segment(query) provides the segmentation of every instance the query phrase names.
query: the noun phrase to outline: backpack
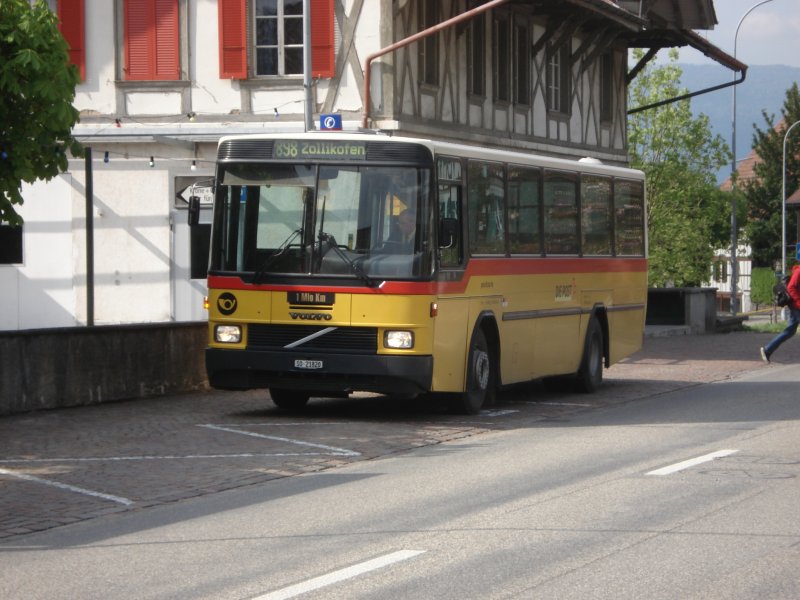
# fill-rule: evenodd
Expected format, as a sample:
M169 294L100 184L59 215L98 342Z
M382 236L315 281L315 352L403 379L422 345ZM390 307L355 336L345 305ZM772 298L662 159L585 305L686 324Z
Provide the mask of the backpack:
M773 288L773 300L775 305L779 307L787 307L791 302L791 297L788 292L786 283L787 284L789 277L785 275Z

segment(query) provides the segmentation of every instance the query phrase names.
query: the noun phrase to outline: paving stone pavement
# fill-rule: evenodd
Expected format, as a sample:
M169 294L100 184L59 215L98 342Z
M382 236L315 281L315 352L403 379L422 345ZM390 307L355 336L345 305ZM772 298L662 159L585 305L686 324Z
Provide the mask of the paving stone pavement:
M679 388L729 379L753 370L800 362L800 338L788 342L776 353L773 365L762 364L757 350L772 336L748 331L697 336L646 337L642 351L606 371L604 385L598 393L589 395L553 390L538 383L515 387L501 393L497 405L472 418L449 414L443 402L424 400L412 401L362 395L348 399L313 400L302 414L287 414L273 408L265 392L206 392L0 417L0 543L30 533L125 511L136 510L290 476L332 469L346 464L503 429L541 426L542 422L561 420L577 412L665 393Z

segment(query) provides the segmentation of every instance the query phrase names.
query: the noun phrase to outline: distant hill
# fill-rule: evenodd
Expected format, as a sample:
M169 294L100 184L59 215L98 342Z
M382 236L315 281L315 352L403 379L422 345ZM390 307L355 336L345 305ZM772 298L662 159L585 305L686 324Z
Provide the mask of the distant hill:
M781 65L752 65L748 68L746 80L736 86L737 115L736 132L737 157L740 161L748 155L752 147L753 127L754 123L762 130L765 126L762 110L779 118L786 91L795 82L800 82L800 68ZM701 113L708 115L713 133L721 135L730 146L732 127L732 110L733 88L729 86L721 90L697 96L691 99L692 112L696 115ZM733 80L733 72L719 65L678 64L683 72L680 84L692 92ZM726 166L717 175L720 183L730 175L730 166Z

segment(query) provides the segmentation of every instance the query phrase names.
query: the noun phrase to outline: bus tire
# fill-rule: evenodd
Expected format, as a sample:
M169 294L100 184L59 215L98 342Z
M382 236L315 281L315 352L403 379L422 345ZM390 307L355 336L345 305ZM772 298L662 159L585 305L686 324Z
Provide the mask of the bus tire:
M603 373L603 350L604 346L602 329L596 318L592 318L588 324L582 360L576 379L576 388L580 391L586 393L592 393L596 391L602 383Z
M477 328L473 334L469 350L465 391L454 395L450 399L450 407L453 412L472 415L478 413L484 405L493 404L495 391L495 383L494 362L491 355L491 351L483 329Z
M277 388L269 388L270 396L276 407L285 410L296 410L304 408L308 402L310 396L307 392Z

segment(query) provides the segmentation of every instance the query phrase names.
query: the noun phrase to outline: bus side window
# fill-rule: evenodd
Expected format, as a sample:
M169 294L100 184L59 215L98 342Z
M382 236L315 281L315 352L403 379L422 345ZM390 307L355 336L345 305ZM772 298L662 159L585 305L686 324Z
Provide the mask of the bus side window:
M640 181L627 181L617 179L614 186L614 206L615 220L614 229L616 237L615 252L617 256L644 256L644 184Z
M539 225L541 209L541 203L539 189L541 177L539 170L521 166L510 165L508 171L508 215L509 229L508 233L511 254L540 254L542 250Z
M440 264L444 267L458 266L462 263L463 251L463 245L461 209L461 186L456 184L440 184L438 188L439 214L440 221L439 228Z
M579 245L578 234L577 187L577 174L572 172L552 171L545 171L543 200L545 231L545 250L546 254L565 255L578 254Z
M504 165L499 163L470 160L468 164L467 190L468 198L469 238L469 254L505 254L505 207L506 203L505 190L505 172Z
M580 200L581 210L581 246L583 255L591 255L610 256L612 252L612 183L611 178L594 175L582 175Z

